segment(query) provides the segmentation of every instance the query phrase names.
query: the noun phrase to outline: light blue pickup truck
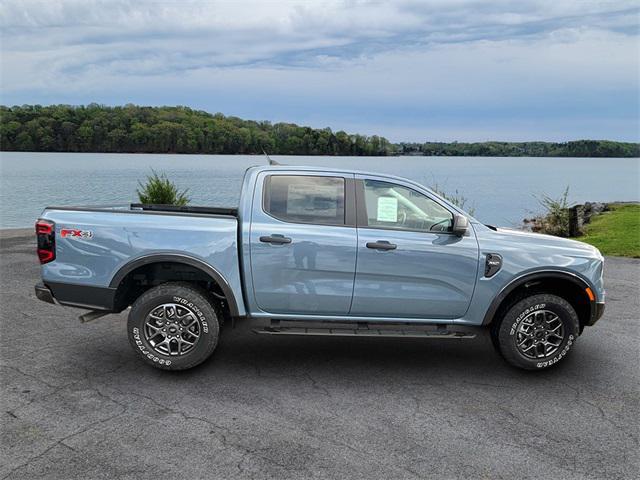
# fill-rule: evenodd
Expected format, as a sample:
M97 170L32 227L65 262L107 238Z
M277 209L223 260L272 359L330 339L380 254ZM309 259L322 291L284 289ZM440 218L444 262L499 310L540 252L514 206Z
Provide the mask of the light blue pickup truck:
M265 166L246 170L238 209L133 204L129 207L47 207L35 225L43 280L35 288L40 300L92 310L80 317L83 322L130 308L127 330L132 347L145 362L162 369L177 370L190 368L206 360L216 348L222 327L244 318L258 319L256 333L281 335L390 336L449 339L473 338L479 326L489 328L495 347L509 364L526 369L544 369L564 359L585 327L595 324L604 311L603 258L596 248L576 241L483 225L456 206L417 183L397 177L344 170L305 167Z

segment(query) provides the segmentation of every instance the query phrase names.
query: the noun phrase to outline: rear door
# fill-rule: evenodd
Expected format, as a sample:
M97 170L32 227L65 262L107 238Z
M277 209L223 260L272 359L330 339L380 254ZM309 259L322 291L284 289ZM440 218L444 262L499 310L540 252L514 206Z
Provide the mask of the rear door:
M355 196L353 175L304 172L269 171L259 174L253 200L250 239L251 274L255 300L258 308L266 313L285 314L346 315L349 310L352 297L355 271L357 236L355 225Z
M358 212L358 257L351 315L403 318L447 319L461 317L466 313L474 290L478 265L478 247L474 232L470 226L467 235L460 237L451 233L453 212L438 200L410 185L404 185L379 178L356 177L356 185Z

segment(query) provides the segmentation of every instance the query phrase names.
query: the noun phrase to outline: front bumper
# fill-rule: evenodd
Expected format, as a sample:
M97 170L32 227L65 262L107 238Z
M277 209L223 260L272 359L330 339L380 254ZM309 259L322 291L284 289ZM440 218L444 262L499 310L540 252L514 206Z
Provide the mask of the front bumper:
M605 309L605 302L593 302L591 305L591 313L589 321L585 324L588 326L592 326L603 316Z

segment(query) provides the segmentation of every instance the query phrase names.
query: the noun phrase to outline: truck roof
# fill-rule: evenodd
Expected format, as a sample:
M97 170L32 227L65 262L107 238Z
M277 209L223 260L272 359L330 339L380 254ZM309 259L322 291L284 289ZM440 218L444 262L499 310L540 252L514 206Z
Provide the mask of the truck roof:
M378 172L350 169L346 169L333 167L298 165L260 165L247 168L247 172L251 171L257 173L265 171L293 171L314 172L329 173L350 174L371 176L380 177L396 180L403 182L409 182L416 185L421 188L429 188L427 187L407 178Z

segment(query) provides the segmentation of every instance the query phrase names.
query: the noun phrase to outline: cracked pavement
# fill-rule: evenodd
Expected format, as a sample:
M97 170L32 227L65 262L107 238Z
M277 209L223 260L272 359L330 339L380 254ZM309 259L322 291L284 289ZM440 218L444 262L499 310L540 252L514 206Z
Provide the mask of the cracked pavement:
M0 231L1 291L0 370L2 377L0 479L47 479L268 478L386 479L393 478L487 478L616 479L637 478L640 467L640 367L640 261L608 257L605 270L608 303L604 317L580 337L572 354L551 371L525 372L508 367L495 353L486 334L472 340L442 340L258 336L251 333L249 322L238 322L236 330L226 328L214 357L193 370L173 373L156 370L139 361L130 347L125 332L126 311L81 326L76 317L83 311L46 304L35 299L33 287L40 277L31 231Z

